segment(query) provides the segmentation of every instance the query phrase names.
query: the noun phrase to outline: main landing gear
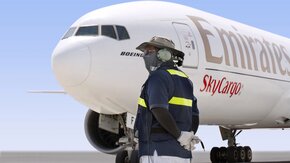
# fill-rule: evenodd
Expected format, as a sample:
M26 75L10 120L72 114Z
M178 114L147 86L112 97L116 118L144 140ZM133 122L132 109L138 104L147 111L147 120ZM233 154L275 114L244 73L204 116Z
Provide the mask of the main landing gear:
M252 158L252 151L250 147L248 146L243 147L239 146L237 146L236 139L236 137L240 134L242 130L237 133L237 130L233 129L228 129L221 127L220 128L220 129L223 140L228 140L228 147L219 147L221 148L216 147L212 148L211 152L210 153L210 158L212 162L213 163L223 163L227 162L231 163L240 162L251 162Z

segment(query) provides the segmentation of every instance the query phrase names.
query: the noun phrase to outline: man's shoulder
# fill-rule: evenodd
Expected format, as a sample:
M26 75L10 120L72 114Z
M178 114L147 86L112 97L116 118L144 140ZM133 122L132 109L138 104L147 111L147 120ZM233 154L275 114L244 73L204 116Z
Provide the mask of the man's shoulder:
M156 71L152 72L152 75L151 73L150 78L154 79L157 78L169 78L170 77L170 73L166 70L168 69L157 69Z
M155 71L150 75L150 76L148 80L148 84L151 85L157 85L158 87L162 84L163 85L167 85L171 88L174 83L173 80L169 72L168 73L166 69L159 69Z

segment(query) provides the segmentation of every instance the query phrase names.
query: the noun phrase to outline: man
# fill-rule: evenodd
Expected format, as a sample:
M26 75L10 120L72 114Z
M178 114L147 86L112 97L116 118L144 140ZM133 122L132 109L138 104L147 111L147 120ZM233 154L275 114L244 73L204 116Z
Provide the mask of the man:
M141 50L144 54L143 58L145 62L145 66L149 73L149 76L142 88L142 90L138 104L138 111L135 126L138 134L139 142L139 154L141 163L154 163L158 162L175 163L189 163L192 156L192 151L194 148L194 144L198 143L199 139L193 134L197 131L199 123L199 112L197 106L197 101L193 94L193 88L192 83L186 74L178 69L177 66L181 66L183 61L184 53L176 49L174 43L169 39L155 36L148 42L144 42L135 49Z

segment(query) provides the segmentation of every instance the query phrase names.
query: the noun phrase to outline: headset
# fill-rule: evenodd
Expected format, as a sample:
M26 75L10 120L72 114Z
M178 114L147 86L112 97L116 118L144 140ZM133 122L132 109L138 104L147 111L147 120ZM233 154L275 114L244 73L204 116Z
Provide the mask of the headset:
M157 57L160 61L165 62L166 62L172 59L172 54L168 49L164 48L163 48L159 50L158 49L157 56Z
M157 57L160 61L165 62L169 61L170 60L175 60L175 62L177 65L178 66L182 66L184 58L184 55L180 54L176 56L171 54L173 53L169 50L165 48L163 48L157 51Z

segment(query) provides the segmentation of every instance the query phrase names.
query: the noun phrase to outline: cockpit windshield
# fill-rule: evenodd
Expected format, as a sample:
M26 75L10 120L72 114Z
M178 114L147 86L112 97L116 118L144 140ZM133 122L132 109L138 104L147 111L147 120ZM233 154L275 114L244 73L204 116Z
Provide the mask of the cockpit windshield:
M123 26L119 26L117 25L116 27L118 35L119 40L121 40L130 39L129 35L125 27Z
M113 38L113 39L117 39L117 37L115 31L114 26L110 25L102 25L101 31L102 29L102 34L103 36L107 36Z
M86 26L84 27L79 27L78 31L76 32L76 36L97 36L99 32L98 31L98 26Z
M75 27L71 27L67 32L62 39L64 39L68 38L72 36L98 36L100 35L109 37L113 39L120 40L118 41L122 40L131 39L127 30L124 26L116 25L103 25L99 26L95 25L93 26L80 26L79 28Z

